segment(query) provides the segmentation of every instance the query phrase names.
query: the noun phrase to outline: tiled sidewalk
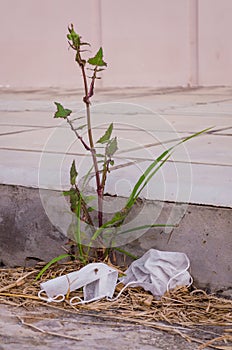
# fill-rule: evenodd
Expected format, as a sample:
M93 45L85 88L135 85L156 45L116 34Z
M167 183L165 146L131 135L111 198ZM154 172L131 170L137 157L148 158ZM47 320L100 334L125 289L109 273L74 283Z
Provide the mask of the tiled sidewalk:
M124 196L128 196L133 185L149 164L166 148L174 144L182 138L208 127L214 127L205 134L177 148L172 157L151 181L142 194L144 198L232 207L232 88L218 87L219 88L179 89L169 89L157 90L150 88L118 89L98 90L92 105L94 135L95 141L101 136L109 123L114 121L114 133L118 138L119 149L115 155L115 165L109 177L107 192ZM26 91L1 90L0 107L0 152L1 162L0 183L58 189L67 188L69 184L69 166L75 157L81 179L90 167L90 155L86 154L65 121L53 119L55 108L53 101L61 102L66 108L73 109L75 118L84 115L81 92L56 90L51 88L46 90ZM84 123L80 118L77 123ZM84 138L87 132L83 131Z

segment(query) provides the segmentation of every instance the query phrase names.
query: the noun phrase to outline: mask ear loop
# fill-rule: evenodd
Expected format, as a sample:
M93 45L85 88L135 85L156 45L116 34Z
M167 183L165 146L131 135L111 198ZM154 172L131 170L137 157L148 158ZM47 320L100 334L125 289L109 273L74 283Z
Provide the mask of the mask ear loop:
M63 294L59 294L53 298L51 297L44 297L40 294L45 293L46 293L45 290L40 290L38 293L38 297L42 300L48 302L53 302L57 303L61 302L65 300L65 296Z
M69 302L70 305L73 306L80 304L83 304L84 301L79 297L77 296L73 297L72 297ZM77 302L73 301L75 300L80 300Z
M188 271L186 270L188 270L190 266L190 262L187 256L186 255L186 254L183 255L185 256L187 263L187 267L183 270L176 274L175 276L171 277L167 284L167 291L171 291L170 290L169 286L172 280L186 272ZM189 287L192 285L193 281L193 279L191 275L190 274L189 284L186 286Z
M134 284L142 283L145 281L130 281L132 282L128 282L121 290L115 298L112 298L106 297L107 300L112 302L117 300L126 289L130 286ZM119 282L116 286L120 284L121 283L123 282Z
M96 301L102 299L106 297L105 295L101 296L98 296L89 300L85 300L87 301L81 299L80 297L76 296L71 298L69 302L71 306L74 306L80 304L85 304ZM76 299L80 301L76 302L73 300L77 300Z

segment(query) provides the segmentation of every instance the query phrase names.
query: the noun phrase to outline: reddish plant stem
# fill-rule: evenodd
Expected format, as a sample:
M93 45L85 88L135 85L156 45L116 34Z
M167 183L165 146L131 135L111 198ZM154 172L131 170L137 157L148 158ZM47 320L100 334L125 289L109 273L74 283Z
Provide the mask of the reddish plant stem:
M107 172L109 172L109 166L111 159L107 159L106 161L105 159L104 166L102 174L102 177L101 186L104 194L104 190L107 176Z
M80 140L86 150L88 151L92 150L90 148L83 139L78 133L74 127L73 126L71 120L69 120L68 116L67 119L66 119L71 128L71 130L75 133L76 137Z
M87 123L88 129L88 135L90 147L90 151L92 155L93 162L95 173L97 189L98 201L98 223L99 227L101 227L103 223L103 190L101 184L100 178L100 174L97 161L96 152L94 145L92 133L91 123L90 112L90 98L93 94L93 90L94 82L96 75L95 74L91 84L91 91L88 91L88 87L86 74L84 64L81 60L79 60L83 78L84 84L85 95L83 99L84 102L86 106Z
M92 230L94 227L94 225L90 216L87 208L85 203L82 199L82 197L78 187L76 186L78 185L75 185L75 189L81 201L81 205L85 218L90 226L91 226Z

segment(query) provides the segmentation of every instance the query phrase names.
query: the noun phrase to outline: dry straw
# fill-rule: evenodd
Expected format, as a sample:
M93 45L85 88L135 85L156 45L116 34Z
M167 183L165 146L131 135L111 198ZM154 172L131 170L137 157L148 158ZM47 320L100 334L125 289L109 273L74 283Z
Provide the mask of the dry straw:
M152 295L140 288L128 288L117 300L112 302L103 300L84 305L72 306L69 303L70 298L74 296L82 297L82 291L74 292L66 296L66 300L58 306L52 303L41 302L37 295L40 288L40 282L69 273L80 268L79 264L75 262L70 263L58 264L47 270L40 281L36 281L35 278L41 268L41 264L34 268L4 268L0 269L0 302L6 304L31 307L35 308L42 305L61 309L65 311L94 316L114 321L130 322L148 327L156 328L180 335L189 341L194 341L200 344L198 349L203 349L207 347L217 349L232 350L232 300L217 297L216 295L206 293L205 291L196 289L191 291L186 288L178 288L165 294L160 300L155 299ZM207 341L194 337L188 335L188 330L194 331L194 329L201 330L207 334ZM122 287L119 284L115 293L119 292ZM219 333L211 330L214 329L218 330L218 326L220 329ZM207 326L211 331L206 330Z

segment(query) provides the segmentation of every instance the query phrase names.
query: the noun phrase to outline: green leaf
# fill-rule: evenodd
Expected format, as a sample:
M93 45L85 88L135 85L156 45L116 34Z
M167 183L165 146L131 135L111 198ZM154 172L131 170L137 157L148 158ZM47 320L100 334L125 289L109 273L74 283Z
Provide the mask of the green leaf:
M80 38L81 38L75 31L73 27L73 25L70 25L72 26L68 28L69 32L69 34L67 34L68 41L69 40L70 40L75 48L78 48L80 45Z
M68 117L72 112L72 110L66 109L59 103L58 102L54 102L57 107L57 110L54 116L54 118L64 118L64 119Z
M124 234L132 232L146 229L161 227L176 227L176 225L166 224L151 224L149 225L149 224L147 225L139 226L129 229L125 231L120 232L120 230L118 234Z
M78 247L79 255L80 260L82 261L86 260L84 258L82 242L81 233L81 197L77 205L76 215L77 217L76 238L76 242Z
M36 280L40 279L40 278L46 271L51 265L65 258L73 256L69 254L63 254L59 256L54 258L44 266L38 274L35 279Z
M101 46L100 48L94 57L88 59L88 63L95 66L107 66L107 64L108 63L104 62L103 57L103 50Z
M74 190L72 189L68 191L63 191L63 195L66 196L70 196L72 192L71 190Z
M88 203L96 199L96 196L92 195L87 195L89 196L83 196L83 198L86 204L87 203Z
M63 191L63 195L65 196L69 196L70 198L70 207L73 212L76 212L77 206L80 199L78 194L74 188L70 188L70 190L68 191Z
M106 147L106 155L110 157L116 152L118 148L117 145L117 137L114 138L108 142L107 146Z
M154 170L146 179L143 184L143 185L140 189L136 196L138 197L139 195L147 184L156 173L168 160L171 156L172 153L170 154L161 161L163 162L160 162L160 163Z
M96 210L96 208L90 207L88 207L88 212L94 212L92 211Z
M175 147L176 147L181 144L187 141L200 135L207 132L213 128L214 127L211 127L207 128L198 132L195 133L183 139L174 146Z
M127 202L126 207L126 208L130 209L133 205L141 192L143 189L155 174L166 162L170 157L172 153L175 148L189 140L202 134L208 131L213 128L208 128L193 134L185 138L180 141L175 145L166 150L157 158L151 163L139 179L135 185Z
M96 230L91 239L89 246L92 244L92 241L96 240L100 234L104 231L104 229L111 227L119 227L123 222L125 219L127 215L127 210L125 210L124 208L120 211L115 213L112 219L111 219L105 223L100 227Z
M133 189L130 195L126 204L126 208L130 209L133 205L138 197L141 191L144 187L144 184L147 184L148 180L147 182L148 176L150 180L150 176L151 172L157 172L157 171L167 160L170 156L170 153L173 147L171 147L171 148L165 151L149 165L145 171L138 180Z
M109 141L113 130L113 123L111 123L105 133L97 142L98 143L104 144L105 143Z
M75 160L73 160L70 170L70 181L71 185L75 185L76 184L76 180L78 173L76 169Z

